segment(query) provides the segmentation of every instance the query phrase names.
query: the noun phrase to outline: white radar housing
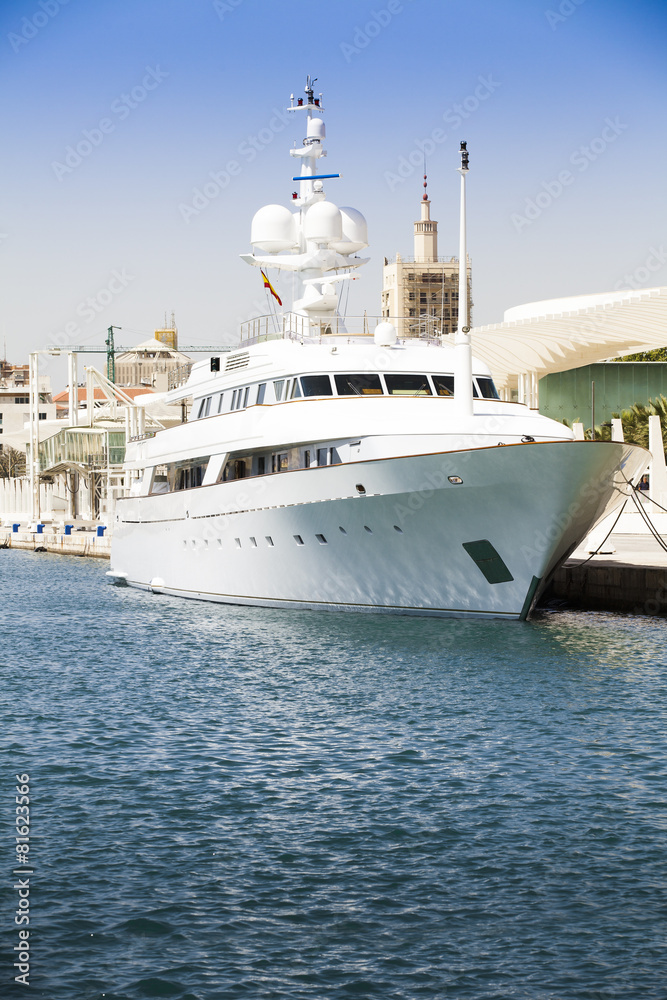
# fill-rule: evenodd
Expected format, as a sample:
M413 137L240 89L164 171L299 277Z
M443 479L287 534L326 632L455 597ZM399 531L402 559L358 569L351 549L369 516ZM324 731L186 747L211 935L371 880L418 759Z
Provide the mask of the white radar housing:
M342 217L339 208L331 202L321 201L312 205L307 209L303 225L305 239L321 243L331 244L335 241L340 241L342 237Z
M297 245L297 239L293 214L285 207L274 203L263 207L256 212L251 222L251 242L254 247L263 252L274 253L294 249Z
M397 332L395 327L390 322L381 322L376 327L374 333L374 342L377 346L386 347L390 347L395 345L397 341Z
M360 251L368 246L368 233L366 220L362 213L352 207L341 207L340 211L342 222L342 239L331 244L333 250L343 255L349 255Z

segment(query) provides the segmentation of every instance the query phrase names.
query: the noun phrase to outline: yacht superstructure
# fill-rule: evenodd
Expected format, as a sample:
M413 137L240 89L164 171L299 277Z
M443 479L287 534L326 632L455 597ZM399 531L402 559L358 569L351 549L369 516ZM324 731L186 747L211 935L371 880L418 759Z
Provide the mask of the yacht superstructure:
M280 299L266 273L270 267L291 273L294 284L293 308L245 323L239 348L194 365L183 384L170 390L170 401L192 398L190 421L127 445L126 468L131 481L129 495L118 503L113 538L111 575L126 583L159 592L223 602L279 607L336 609L429 615L525 618L551 573L645 468L645 450L618 443L573 441L571 431L522 405L498 400L490 370L473 359L465 291L460 298L459 328L451 345L446 337L398 339L392 322L380 322L374 330L353 328L338 312L338 290L366 260L357 256L367 245L366 221L358 210L338 207L326 199L323 181L335 176L318 171L325 135L322 103L308 77L304 97L289 108L306 117L303 146L290 150L301 166L291 210L273 204L257 211L250 231L254 251L243 260L261 269L272 299ZM462 214L460 259L465 261L465 182L469 158L463 143L461 160Z

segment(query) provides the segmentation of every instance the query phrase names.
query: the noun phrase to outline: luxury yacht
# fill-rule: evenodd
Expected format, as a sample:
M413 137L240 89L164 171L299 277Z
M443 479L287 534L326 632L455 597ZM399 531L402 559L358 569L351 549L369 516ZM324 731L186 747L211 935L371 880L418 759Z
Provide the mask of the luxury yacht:
M241 259L260 270L273 310L242 325L239 347L191 366L176 382L166 398L191 404L188 422L127 443L128 495L117 503L110 575L119 582L170 595L245 605L462 617L526 618L553 572L599 520L621 502L648 462L646 450L622 443L574 441L570 430L521 404L499 400L490 370L473 358L465 267L460 267L458 328L454 335L400 336L390 319L357 328L337 311L341 287L367 259L357 256L368 244L366 221L357 209L333 205L325 196L324 181L338 176L317 171L325 140L322 102L308 77L304 95L287 109L303 119L305 139L289 153L301 163L291 206L269 205L256 212L251 225L252 252ZM267 274L270 268L289 273L294 299L287 310ZM465 198L468 152L461 143L461 261L466 261Z

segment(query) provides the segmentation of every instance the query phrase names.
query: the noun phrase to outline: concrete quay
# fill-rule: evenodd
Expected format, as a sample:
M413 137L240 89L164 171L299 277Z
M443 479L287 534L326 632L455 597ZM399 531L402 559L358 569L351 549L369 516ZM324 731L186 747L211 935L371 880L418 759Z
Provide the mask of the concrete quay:
M110 559L111 538L105 535L99 536L94 525L75 526L71 534L66 534L63 526L44 525L43 531L39 533L28 526L21 526L17 532L13 531L11 526L0 527L0 548L14 548L69 555L105 558Z
M542 605L555 598L563 599L575 606L601 610L620 610L643 615L667 615L667 553L651 534L631 535L613 533L609 540L614 551L591 556L585 546L580 547L556 573L541 601ZM661 536L666 544L667 536Z

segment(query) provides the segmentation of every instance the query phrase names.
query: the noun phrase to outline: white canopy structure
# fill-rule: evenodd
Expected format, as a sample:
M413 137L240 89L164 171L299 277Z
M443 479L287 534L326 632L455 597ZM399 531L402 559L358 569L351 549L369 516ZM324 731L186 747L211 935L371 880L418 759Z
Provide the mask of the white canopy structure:
M545 375L590 364L631 353L667 346L667 286L650 289L602 293L541 301L511 308L505 312L504 322L475 328L473 332L473 350L475 355L490 367L502 397L528 403L537 408L537 381Z

